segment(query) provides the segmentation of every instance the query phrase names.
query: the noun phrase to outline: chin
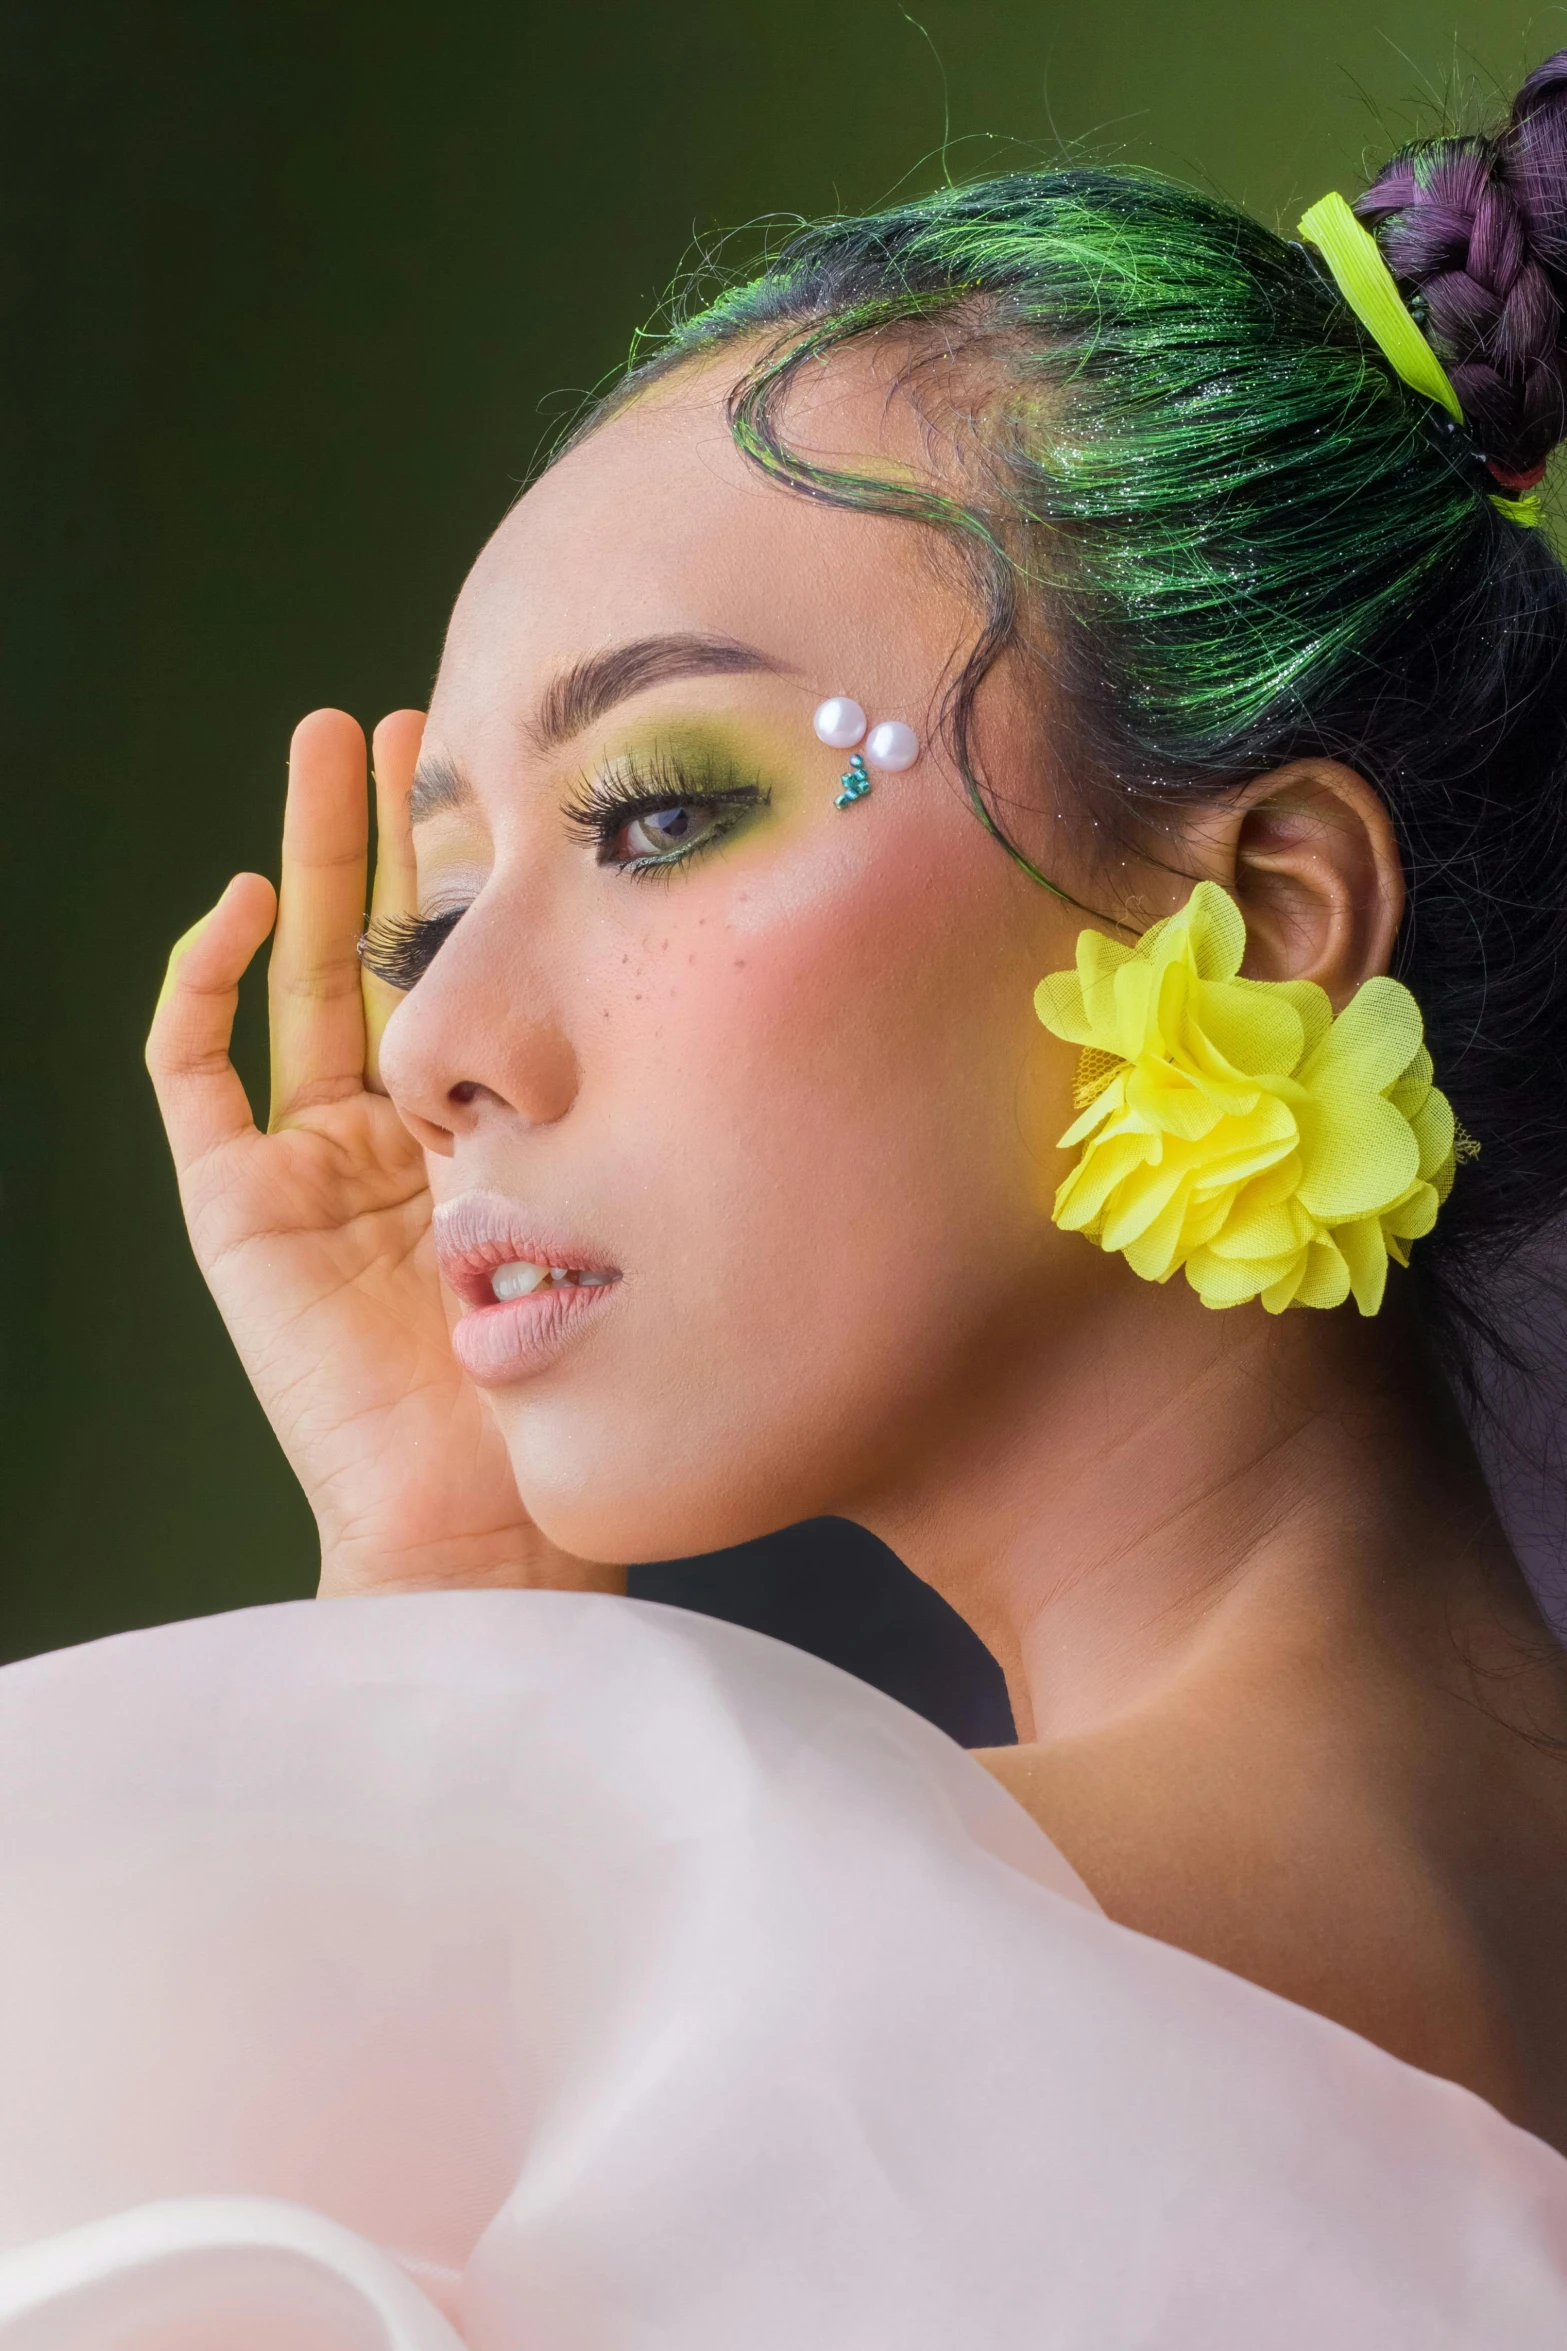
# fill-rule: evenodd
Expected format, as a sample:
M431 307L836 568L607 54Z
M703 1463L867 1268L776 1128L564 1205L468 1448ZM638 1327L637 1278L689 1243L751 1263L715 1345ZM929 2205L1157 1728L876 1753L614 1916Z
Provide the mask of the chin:
M737 1545L838 1508L843 1490L814 1428L775 1427L759 1413L751 1428L737 1431L735 1410L709 1415L689 1404L683 1422L696 1439L672 1445L668 1419L575 1402L512 1391L489 1399L503 1436L523 1506L543 1536L571 1556L611 1566L699 1555Z
M733 1490L708 1491L663 1484L644 1484L637 1492L589 1490L578 1483L540 1473L518 1479L519 1493L530 1518L548 1540L570 1556L613 1567L696 1556L736 1546L822 1513L823 1507L782 1494L738 1497Z

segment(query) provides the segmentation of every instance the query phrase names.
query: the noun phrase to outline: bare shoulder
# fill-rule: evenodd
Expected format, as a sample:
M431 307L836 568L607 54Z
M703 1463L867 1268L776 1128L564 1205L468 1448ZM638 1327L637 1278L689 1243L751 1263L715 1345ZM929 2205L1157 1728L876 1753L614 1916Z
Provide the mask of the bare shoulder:
M1047 1834L1113 1920L1186 1950L1331 2018L1422 2069L1459 2082L1567 2152L1567 2018L1559 1993L1567 1966L1567 1761L1513 1744L1514 1775L1505 1806L1444 1789L1416 1833L1395 1790L1282 1742L1239 1744L1191 1726L1179 1741L1128 1736L974 1751L978 1760Z

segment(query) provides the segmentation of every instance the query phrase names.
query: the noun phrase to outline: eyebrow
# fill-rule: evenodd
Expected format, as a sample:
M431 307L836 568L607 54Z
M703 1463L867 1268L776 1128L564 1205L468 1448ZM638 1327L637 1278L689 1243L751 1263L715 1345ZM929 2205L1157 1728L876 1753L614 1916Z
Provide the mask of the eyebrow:
M544 693L530 733L538 749L550 749L570 740L620 702L653 685L685 677L781 672L785 666L755 647L724 637L685 633L645 637L607 649L572 666L553 681Z
M549 750L568 742L624 700L656 684L703 675L784 674L789 666L751 645L722 637L691 633L673 633L632 640L583 659L558 675L547 687L527 732L537 750ZM474 797L468 780L448 758L435 754L418 762L409 805L409 821L415 824L441 811L460 809Z
M461 809L473 799L472 789L466 778L452 761L439 754L421 756L416 765L408 806L409 824L415 825L439 812Z

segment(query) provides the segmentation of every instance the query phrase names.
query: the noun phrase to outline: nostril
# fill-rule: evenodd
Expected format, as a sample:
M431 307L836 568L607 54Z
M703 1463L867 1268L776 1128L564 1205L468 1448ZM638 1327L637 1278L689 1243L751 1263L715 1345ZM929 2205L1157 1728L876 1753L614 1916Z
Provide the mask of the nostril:
M456 1103L464 1105L471 1103L482 1089L477 1081L460 1081L448 1090L448 1099Z

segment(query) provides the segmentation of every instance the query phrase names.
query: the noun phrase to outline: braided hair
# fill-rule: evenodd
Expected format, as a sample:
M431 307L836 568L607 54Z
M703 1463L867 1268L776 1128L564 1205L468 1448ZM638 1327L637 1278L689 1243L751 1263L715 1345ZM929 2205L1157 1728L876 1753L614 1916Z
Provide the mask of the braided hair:
M1527 489L1540 479L1549 453L1567 434L1567 353L1563 346L1562 271L1567 268L1567 49L1549 59L1524 82L1505 125L1494 134L1423 141L1397 154L1353 209L1377 233L1384 254L1444 363L1491 474L1505 489Z

